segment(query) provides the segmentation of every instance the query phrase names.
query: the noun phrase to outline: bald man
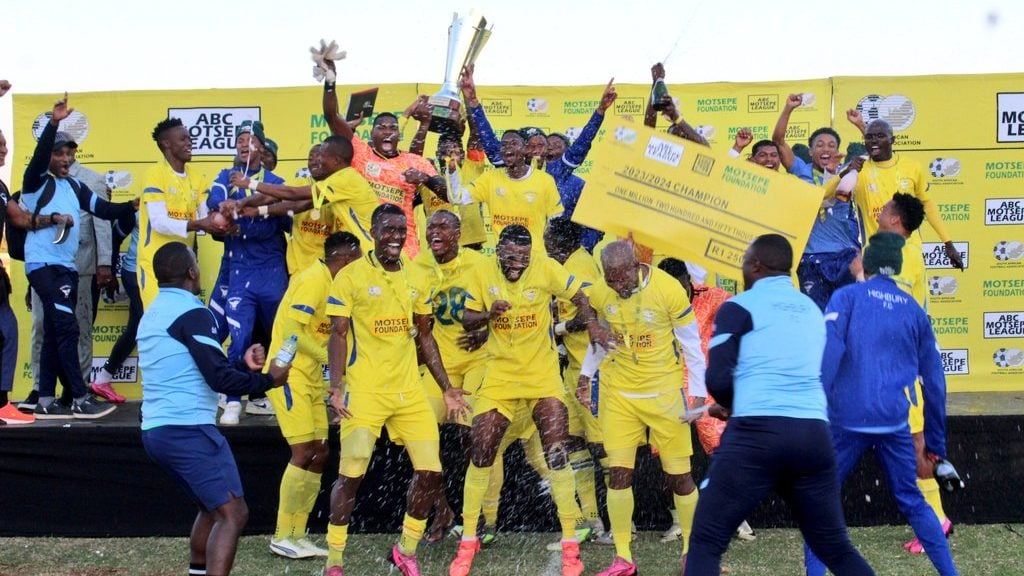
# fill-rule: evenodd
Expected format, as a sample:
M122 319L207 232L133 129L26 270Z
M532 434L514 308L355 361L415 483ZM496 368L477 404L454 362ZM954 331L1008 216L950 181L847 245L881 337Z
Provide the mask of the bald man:
M605 279L591 289L591 302L599 317L608 323L617 345L605 356L591 346L583 363L577 388L578 401L589 407L591 403L590 380L600 365L602 393L600 421L610 473L607 505L616 552L611 565L602 575L627 576L637 572L630 550L632 516L634 506L632 486L637 447L649 441L660 449L662 462L681 521L684 563L698 497L697 488L691 476L692 441L685 400L680 391L683 387L683 371L676 350L676 341L682 346L692 394L701 406L707 395L704 382L705 364L698 327L689 298L683 286L664 271L638 262L632 242L617 241L606 245L601 254Z

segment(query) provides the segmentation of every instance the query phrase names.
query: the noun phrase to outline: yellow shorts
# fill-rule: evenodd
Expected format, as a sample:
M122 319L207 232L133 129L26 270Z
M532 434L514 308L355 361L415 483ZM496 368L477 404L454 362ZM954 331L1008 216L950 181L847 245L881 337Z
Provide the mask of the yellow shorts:
M918 401L916 405L911 402L909 413L909 420L910 430L912 434L920 433L924 431L924 399L923 392L920 380L916 380L914 385ZM909 399L909 391L908 396Z
M604 437L604 444L610 467L635 468L636 447L647 443L649 430L650 442L659 449L663 469L668 474L678 475L690 472L690 461L693 451L690 426L680 420L686 410L681 391L675 390L654 394L635 395L640 397L628 397L629 392L624 392L606 385L602 390L599 418Z
M569 410L569 436L584 438L589 444L599 444L603 442L600 423L597 417L577 400L575 392L578 383L580 368L571 365L564 370L565 402Z
M548 376L537 378L525 378L521 380L511 380L504 378L494 377L489 371L483 375L483 382L479 391L479 395L499 400L535 399L553 397L563 398L564 394L564 388L561 376L556 372Z
M325 388L322 382L311 384L292 375L288 384L267 391L267 396L274 408L275 415L282 433L286 440L291 445L327 438L328 428L327 408L324 399Z
M420 386L403 393L384 393L373 391L348 393L347 406L353 417L341 421L341 472L348 477L360 477L365 471L382 427L386 426L391 439L406 446L414 470L441 472L439 454L439 432L433 411Z
M485 395L478 398L475 402L473 416L477 416L493 410L497 411L509 420L510 424L504 436L506 441L513 441L517 439L527 439L537 432L533 417L534 408L541 399L536 398L530 399L508 400L502 400L490 398ZM562 398L557 398L563 402Z
M453 387L462 388L471 393L463 398L470 407L471 412L486 370L486 364L482 363L468 369L464 373L448 372L449 380ZM421 381L424 391L433 410L438 424L447 423L447 410L441 390L430 372L425 365L420 365ZM466 426L470 426L470 419L468 415L455 423Z

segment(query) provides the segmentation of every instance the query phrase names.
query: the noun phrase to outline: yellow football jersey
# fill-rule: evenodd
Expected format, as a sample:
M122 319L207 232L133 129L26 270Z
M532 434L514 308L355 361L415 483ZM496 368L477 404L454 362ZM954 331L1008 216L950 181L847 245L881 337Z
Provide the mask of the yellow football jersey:
M494 301L503 300L511 304L511 310L489 322L490 336L485 347L489 355L487 379L494 378L521 383L520 389L508 391L503 396L511 398L532 398L528 390L538 383L554 380L560 383L558 360L552 322L551 307L552 297L571 298L583 287L582 279L573 276L553 259L535 254L528 268L516 282L509 282L504 276L495 257L489 257L474 269L467 282L466 308L476 311L490 310Z
M510 178L505 170L486 171L467 186L472 201L486 203L491 215L493 233L497 238L505 227L515 224L524 225L530 232L535 246L542 246L541 241L548 220L563 213L560 196L553 178L544 172L531 168L523 178L517 179Z
M195 232L188 232L187 238L162 234L151 227L148 207L150 202L164 202L169 218L186 221L196 219L198 206L204 199L209 184L199 173L186 165L184 174L177 174L165 159L148 169L144 178L139 210L140 240L138 246L138 265L152 271L152 257L159 248L171 242L183 242L190 247L194 245Z
M317 261L308 268L291 277L288 288L281 300L272 330L272 336L268 356L275 355L283 344L292 334L284 332L285 318L296 322L303 326L302 332L296 335L299 340L299 348L293 361L290 378L297 374L309 385L323 382L323 366L327 361L327 347L331 329L331 321L327 314L327 301L333 280L329 269L323 262ZM315 357L303 351L318 350Z
M294 275L302 272L324 257L324 240L335 231L334 219L329 204L323 202L318 209L318 214L312 209L294 215L291 236L288 243L286 254L286 258L289 274ZM315 186L315 181L310 177L293 179L286 184L293 187ZM313 218L313 213L319 217Z
M581 279L583 287L588 287L602 281L601 274L593 257L584 248L579 248L565 261L564 268L575 277ZM589 334L585 331L566 334L563 338L563 343L568 351L569 365L578 371L590 343ZM557 298L559 322L565 322L574 318L577 313L577 308L570 300L563 298Z
M933 204L929 209L930 196L928 192L928 178L921 165L913 160L895 153L890 160L882 162L867 161L860 172L853 193L853 200L858 209L865 236L865 241L878 232L877 218L885 204L898 192L913 195L925 204L928 221L943 242L950 240ZM840 179L836 177L826 183L826 195L833 195ZM908 239L908 243L920 245L920 233L916 232Z
M679 352L673 332L674 328L688 325L696 320L686 293L678 281L660 269L646 266L649 274L636 293L624 300L603 281L596 284L590 291L591 302L598 315L609 323L612 330L623 337L625 343L609 354L602 366L602 386L611 383L627 392L654 393L677 389L682 386L681 373L678 379L665 378L666 372L680 365Z
M892 277L898 286L905 292L913 296L920 306L926 309L927 305L927 292L924 262L920 245L908 241L902 248L902 256L903 262L900 274Z
M385 271L371 250L363 258L348 265L334 279L327 301L327 315L351 319L347 339L346 380L349 391L400 393L420 388L412 314L417 293L404 261L402 270L394 272Z
M430 314L433 318L433 333L446 371L450 374L462 374L486 359L486 352L483 348L470 352L458 347L457 340L464 332L462 325L466 300L466 284L474 269L487 259L474 250L462 248L452 261L439 265L430 250L423 250L412 263L411 270L419 297L415 313Z
M359 239L364 251L373 249L373 241L370 233L371 217L373 212L381 203L367 181L353 168L347 167L332 174L316 185L315 196L322 195L324 201L329 207L334 220L335 230L347 230Z
M478 202L459 206L459 214L461 218L461 236L460 245L466 245L480 243L484 243L483 253L489 255L494 254L496 239L491 226L491 216L486 204ZM465 184L472 183L487 170L488 165L486 160L473 160L467 157L462 164L460 177Z

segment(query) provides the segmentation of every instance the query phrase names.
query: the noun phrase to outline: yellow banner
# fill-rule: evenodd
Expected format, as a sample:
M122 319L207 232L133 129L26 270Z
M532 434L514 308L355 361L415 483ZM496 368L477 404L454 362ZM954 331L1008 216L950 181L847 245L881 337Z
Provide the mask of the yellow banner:
M843 147L862 138L845 119L845 110L858 107L867 119L887 119L896 130L895 149L925 166L941 217L969 266L965 273L949 269L935 234L926 222L922 229L930 293L929 311L941 346L951 391L1024 390L1024 192L1024 74L890 78L841 78L759 83L716 83L668 86L684 118L708 139L714 151L665 135L666 119L659 117L660 138L684 147L678 169L638 156L659 170L652 173L675 182L668 173L693 174L693 159L698 153L714 160L713 171L721 178L727 166L760 176L766 172L748 163L724 157L740 127L751 128L756 140L768 139L788 94L801 92L805 104L793 111L786 138L791 144L804 143L816 127L833 126L843 136ZM172 115L183 118L194 140L193 167L210 179L232 163L234 125L245 119L260 119L280 148L277 174L290 179L305 164L309 147L330 134L321 112L322 88L311 86L262 89L111 92L70 95L76 113L61 126L79 141L78 161L105 176L116 201L138 196L143 172L161 157L149 133L158 121ZM775 204L749 205L758 195L737 186L717 201L730 201L728 215L633 182L614 184L649 196L666 195L676 209L684 207L721 225L736 226L732 211L764 226L749 225L727 242L724 235L707 233L700 250L685 235L655 242L650 237L655 222L678 222L648 207L615 200L621 210L595 215L588 211L596 189L599 203L608 201L608 183L624 180L609 167L626 168L620 158L603 159L601 150L613 145L616 127L627 126L648 137L653 133L640 126L650 89L650 85L617 85L618 96L595 140L595 149L576 173L589 181L577 214L605 218L614 212L621 232L638 227L637 235L666 253L690 259L732 278L738 277L737 260L747 243L739 240L783 226L777 218L805 219L807 223L792 244L799 253L815 210L791 207L805 185L782 174L769 174ZM595 110L605 85L560 87L480 86L478 94L495 131L532 126L576 136ZM8 160L13 167L11 190L19 190L23 169L57 95L15 95L15 148ZM21 264L14 261L11 271L20 342L14 397L21 398L31 386L29 355L31 322L22 300L27 284ZM125 323L127 303L101 303L94 329L94 367L101 366ZM401 113L419 94L434 94L437 85L381 84L375 110ZM205 299L217 277L222 245L204 237L198 245ZM134 356L118 379L120 391L138 397L138 380ZM349 94L369 86L338 86L339 110L346 111ZM416 126L414 121L404 129L403 145L408 145ZM356 131L364 140L370 137L370 122L364 122ZM434 154L436 136L430 136L424 153ZM686 180L687 185L704 192L708 187Z
M632 235L637 241L662 253L692 262L732 279L740 279L743 253L750 242L759 235L778 233L788 239L797 255L802 252L822 199L821 189L791 177L634 123L618 120L607 123L606 128L613 136L596 145L591 153L594 166L574 215L575 221L620 236Z
M849 141L860 141L860 134L845 119L846 109L859 109L867 122L876 119L888 120L894 131L894 148L903 158L920 163L929 179L929 194L966 267L963 272L951 268L935 230L926 221L921 228L928 294L928 310L942 353L949 391L1005 391L1024 390L1024 181L1024 74L870 78L835 78L836 129Z

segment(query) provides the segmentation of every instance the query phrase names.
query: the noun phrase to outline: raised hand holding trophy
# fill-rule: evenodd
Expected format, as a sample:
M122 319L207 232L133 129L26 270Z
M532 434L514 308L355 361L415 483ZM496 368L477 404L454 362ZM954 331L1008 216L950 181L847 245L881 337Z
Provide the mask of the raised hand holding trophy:
M457 13L453 14L453 19L449 29L447 57L444 80L441 89L427 101L431 108L431 122L428 130L435 132L458 132L459 110L461 106L458 83L462 69L473 64L491 35L491 29L487 27L487 21L483 16L477 18L473 11L468 18L461 18Z

